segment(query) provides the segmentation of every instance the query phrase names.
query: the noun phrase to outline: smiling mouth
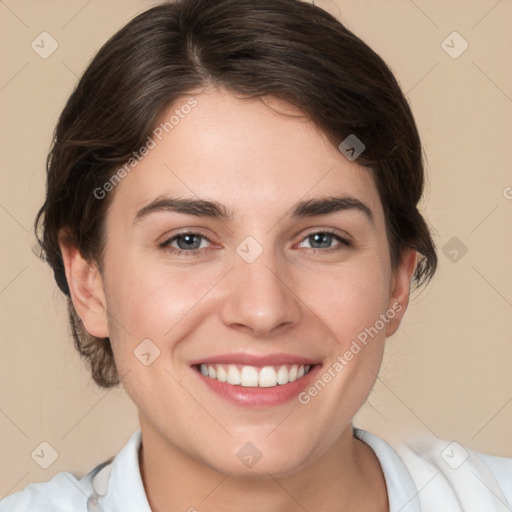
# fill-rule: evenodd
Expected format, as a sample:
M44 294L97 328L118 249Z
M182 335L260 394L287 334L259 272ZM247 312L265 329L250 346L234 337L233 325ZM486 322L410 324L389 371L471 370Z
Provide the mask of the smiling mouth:
M222 382L241 387L268 388L285 385L300 379L307 375L315 365L307 364L286 364L274 366L268 366L258 367L246 365L224 364L199 364L194 367L204 376Z

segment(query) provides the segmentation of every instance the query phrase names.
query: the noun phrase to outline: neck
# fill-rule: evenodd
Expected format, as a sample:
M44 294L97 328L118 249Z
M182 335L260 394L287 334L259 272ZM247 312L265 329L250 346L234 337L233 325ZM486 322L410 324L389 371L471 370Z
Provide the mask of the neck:
M372 450L364 443L353 437L352 426L348 426L329 450L312 463L293 473L283 476L268 474L259 478L245 478L219 472L187 454L151 429L146 422L141 421L142 445L139 454L139 466L148 501L153 512L211 512L221 510L228 512L240 511L253 512L264 510L271 512L291 512L309 510L321 512L348 512L364 510L368 512L388 512L388 501L386 487L380 464Z

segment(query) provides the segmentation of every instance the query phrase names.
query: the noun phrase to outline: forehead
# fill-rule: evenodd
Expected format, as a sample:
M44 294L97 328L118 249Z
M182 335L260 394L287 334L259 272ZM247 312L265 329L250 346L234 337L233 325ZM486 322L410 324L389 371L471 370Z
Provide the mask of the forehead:
M359 199L368 205L377 217L383 213L371 171L354 161L350 161L330 143L325 135L294 107L281 100L267 97L263 100L238 98L228 91L217 89L181 98L163 112L151 137L151 147L122 181L116 187L112 208L124 210L138 209L164 195L214 200L227 206L237 215L258 215L260 219L282 211L301 200L335 194L345 194Z

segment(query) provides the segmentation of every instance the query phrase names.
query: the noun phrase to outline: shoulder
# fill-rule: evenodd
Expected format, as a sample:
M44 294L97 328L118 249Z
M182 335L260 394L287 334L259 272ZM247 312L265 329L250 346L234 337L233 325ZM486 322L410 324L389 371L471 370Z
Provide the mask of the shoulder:
M509 512L512 508L512 458L501 457L475 451L456 442L425 435L417 436L407 441L386 441L362 429L354 428L354 435L371 447L379 460L386 480L391 511L399 510L403 512L440 512L478 511Z
M138 465L138 450L141 440L141 433L139 429L131 437L126 445L117 455L98 465L81 479L76 478L73 474L66 472L59 473L50 480L46 482L31 484L24 489L9 496L0 501L0 512L96 512L100 511L151 512L146 499Z
M87 474L83 479L79 480L73 475L67 472L61 472L56 475L50 480L46 482L31 484L26 487L21 491L15 493L7 497L0 501L0 512L46 512L51 510L53 512L65 512L87 510L87 497L90 493L90 478Z
M76 512L96 510L102 510L94 507L103 486L103 480L109 477L113 458L98 465L81 479L77 479L74 475L68 472L60 472L48 481L29 485L22 490L11 495L0 501L0 512L49 512Z
M406 466L417 487L420 501L428 511L434 505L453 505L453 510L469 510L509 511L512 504L512 458L501 457L476 451L455 441L440 439L433 436L422 436L396 446L396 451Z
M490 469L493 474L500 484L501 487L510 504L512 505L512 458L508 458L477 452L475 452L485 463Z

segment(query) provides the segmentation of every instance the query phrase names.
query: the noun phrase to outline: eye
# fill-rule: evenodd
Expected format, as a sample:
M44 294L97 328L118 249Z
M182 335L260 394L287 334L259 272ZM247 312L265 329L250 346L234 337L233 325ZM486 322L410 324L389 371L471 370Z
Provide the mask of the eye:
M188 254L202 252L200 249L205 249L203 242L212 243L207 237L198 233L188 232L178 234L162 243L161 247L173 253L179 254L184 252Z
M350 241L331 231L325 230L311 233L302 240L310 242L310 248L316 251L316 250L320 249L324 252L328 252L331 250L338 250L351 245ZM332 247L331 245L333 241L339 242L338 246Z
M174 254L183 254L189 256L194 256L202 254L212 242L206 236L193 232L184 232L176 235L167 240L160 245L162 248ZM327 230L315 232L308 234L299 244L299 248L306 240L310 245L309 249L315 252L319 250L322 252L328 252L340 250L351 245L350 241L334 232ZM338 242L336 246L332 247L333 242Z

